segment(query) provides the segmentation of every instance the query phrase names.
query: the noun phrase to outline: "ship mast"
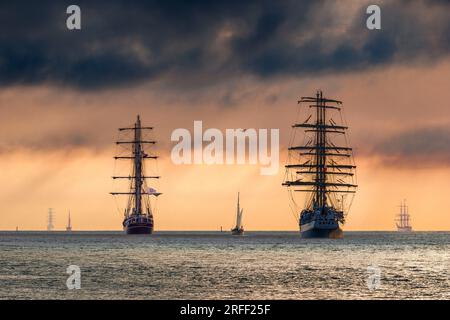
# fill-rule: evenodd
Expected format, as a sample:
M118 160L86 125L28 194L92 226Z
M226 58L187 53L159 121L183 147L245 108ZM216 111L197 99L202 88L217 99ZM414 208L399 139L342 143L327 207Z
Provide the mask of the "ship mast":
M69 212L68 219L68 223L67 228L70 229L71 229L71 223L70 210Z
M54 221L54 213L52 208L49 208L48 211L48 220L47 229L48 231L52 231L54 227L53 223Z
M142 208L142 160L141 138L141 124L139 114L137 117L137 121L135 124L134 137L133 146L134 162L134 166L135 180L134 178L135 186L135 214L141 214L142 212L141 208Z
M402 205L401 216L401 227L405 227L406 217L406 205L405 200Z
M156 141L143 139L143 130L152 130L154 127L142 127L140 117L139 114L133 127L123 128L119 128L119 131L133 131L133 140L129 141L117 141L116 145L131 144L131 155L113 157L116 159L131 159L133 162L133 166L132 175L128 176L113 176L113 179L127 179L131 180L130 188L130 192L111 192L112 195L130 195L128 206L125 211L125 216L129 216L130 211L131 209L131 214L140 215L151 215L151 208L147 206L147 210L143 210L145 205L143 202L143 195L150 195L150 193L143 189L145 183L145 179L159 179L159 176L145 176L144 171L144 160L149 159L157 159L157 156L148 155L144 150L143 145L148 144L155 144ZM133 203L134 208L131 208L131 203Z
M316 187L316 196L315 198L319 208L323 208L326 203L326 188L325 181L326 183L325 170L326 160L325 149L325 145L326 133L324 129L326 113L326 109L324 105L322 93L320 90L316 95L316 106L317 104L316 113L317 120L316 124L317 126L316 143L317 147L316 152L316 162L317 166L316 179L317 183L315 187Z
M405 200L401 203L400 208L400 214L398 214L398 219L396 220L400 223L396 225L398 226L396 227L402 228L406 228L410 227L410 217L408 209L408 207L406 204L406 200Z
M323 211L326 206L337 206L337 202L341 201L342 208L344 199L334 199L334 204L330 198L330 194L343 193L354 193L357 185L353 183L354 169L356 168L351 160L352 154L352 149L345 145L336 145L331 139L339 135L345 136L348 127L339 124L329 115L330 111L341 113L342 101L324 98L322 91L318 91L315 97L302 97L298 104L306 103L307 107L316 109L303 123L297 123L293 125L294 129L299 128L303 129L306 135L312 136L310 140L300 145L294 145L289 148L289 153L295 153L294 157L298 162L286 165L287 172L293 173L284 180L283 186L293 187L295 192L308 192L312 194L312 202L307 206L311 209L319 208Z

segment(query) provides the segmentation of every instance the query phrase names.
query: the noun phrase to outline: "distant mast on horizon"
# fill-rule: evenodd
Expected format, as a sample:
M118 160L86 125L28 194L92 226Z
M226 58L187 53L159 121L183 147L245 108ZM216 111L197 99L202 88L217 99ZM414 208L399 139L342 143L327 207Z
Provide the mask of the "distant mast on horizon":
M53 223L54 221L54 213L52 208L49 208L48 211L47 227L47 231L53 231L54 227Z
M397 216L396 223L398 233L399 232L410 232L412 231L412 227L410 224L410 216L409 212L408 207L406 204L406 200L404 200L400 205L400 212Z
M68 219L68 226L67 224L66 230L67 232L71 232L72 231L71 220L70 212L69 210Z

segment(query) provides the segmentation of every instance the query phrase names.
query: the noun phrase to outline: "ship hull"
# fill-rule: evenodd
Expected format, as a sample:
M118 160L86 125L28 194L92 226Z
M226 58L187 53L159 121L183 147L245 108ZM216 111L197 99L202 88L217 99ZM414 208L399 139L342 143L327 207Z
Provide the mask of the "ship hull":
M338 239L343 238L343 231L340 226L340 223L337 218L337 213L331 210L329 210L328 214L324 216L320 214L320 211L305 215L305 218L301 219L299 226L300 228L300 233L302 238L321 238Z
M124 230L126 234L152 234L153 232L153 219L145 216L132 216L124 220L123 224Z
M232 229L231 231L232 235L235 235L240 236L244 234L244 230L242 229Z
M125 226L124 230L126 234L152 234L153 232L153 228L152 226L144 225L131 225L126 227Z
M313 228L306 230L300 230L301 237L304 238L322 238L335 239L339 239L343 238L343 230L339 227L335 229L327 229Z

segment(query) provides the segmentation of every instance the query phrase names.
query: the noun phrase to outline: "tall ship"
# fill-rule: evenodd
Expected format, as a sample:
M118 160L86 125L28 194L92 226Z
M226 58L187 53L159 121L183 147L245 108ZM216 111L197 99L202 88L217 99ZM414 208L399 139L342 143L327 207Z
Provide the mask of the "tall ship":
M72 226L71 221L70 211L69 210L68 217L68 223L66 227L66 231L69 232L73 231L72 230Z
M238 192L237 208L236 215L236 225L231 231L233 236L234 235L243 235L244 231L243 225L242 224L243 210L244 209L240 208L239 194Z
M410 224L410 216L409 212L408 207L406 204L406 200L404 200L402 204L401 202L400 208L400 212L397 216L396 223L398 233L399 232L411 232L412 228Z
M288 158L283 186L287 187L292 204L291 208L299 224L300 231L302 238L343 238L343 226L357 188L356 179L356 167L354 163L352 148L349 146L347 132L348 128L343 117L343 105L342 101L331 99L324 97L322 91L318 90L315 97L303 97L297 102L300 106L299 117L293 127L288 152Z
M126 128L119 128L119 139L116 144L120 150L118 150L119 155L114 156L114 160L125 160L131 162L131 169L129 175L119 175L113 176L113 180L127 180L129 183L128 191L124 192L110 192L115 196L123 195L127 196L127 201L123 212L124 218L122 225L126 234L151 234L154 229L154 219L153 212L157 202L151 198L157 198L161 193L157 192L156 189L148 184L148 180L153 179L160 179L159 175L146 175L146 160L156 160L157 157L148 146L156 144L156 141L148 138L149 132L153 130L153 127L144 127L141 122L139 114L134 125Z

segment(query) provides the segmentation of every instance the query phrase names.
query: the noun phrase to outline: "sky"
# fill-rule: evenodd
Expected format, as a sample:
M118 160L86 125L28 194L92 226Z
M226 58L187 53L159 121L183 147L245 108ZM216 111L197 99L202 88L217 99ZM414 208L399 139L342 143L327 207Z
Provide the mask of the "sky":
M241 192L241 204L244 209L244 225L247 230L298 230L298 225L290 209L287 191L282 186L291 125L296 121L298 99L322 89L327 97L342 100L356 162L359 186L344 230L395 230L394 219L402 200L407 198L414 230L450 230L450 213L446 201L450 188L450 91L448 87L450 72L450 1L380 1L382 30L367 30L366 23L368 1L190 1L114 1L77 1L82 13L82 30L70 31L66 29L66 8L73 2L57 1L30 1L0 2L0 213L0 230L45 230L48 207L55 208L55 229L64 229L70 209L74 230L121 230L120 206L109 193L114 186L111 177L114 173L117 129L132 124L139 113L144 124L155 127L154 135L157 140L158 172L162 177L157 186L161 193L155 218L155 230L216 230L233 228L237 191ZM280 167L277 175L263 177L256 165L174 165L169 155L175 143L170 140L171 132L179 127L193 130L193 120L202 120L204 128L280 129Z

